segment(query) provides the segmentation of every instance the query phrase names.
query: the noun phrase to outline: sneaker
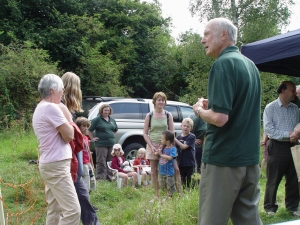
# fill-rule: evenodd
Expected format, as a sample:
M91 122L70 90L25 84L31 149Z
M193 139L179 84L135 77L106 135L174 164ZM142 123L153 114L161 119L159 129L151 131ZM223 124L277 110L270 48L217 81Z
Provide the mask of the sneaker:
M275 214L275 212L271 211L267 211L269 212L266 212L268 216L274 216Z
M293 210L292 215L296 217L300 217L300 211L294 211Z
M100 209L92 205L93 209L96 211L98 211Z

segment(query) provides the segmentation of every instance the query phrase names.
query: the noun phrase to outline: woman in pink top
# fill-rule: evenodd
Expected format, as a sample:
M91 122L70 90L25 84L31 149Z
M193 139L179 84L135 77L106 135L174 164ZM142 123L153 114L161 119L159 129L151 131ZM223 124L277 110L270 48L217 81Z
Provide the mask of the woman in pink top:
M34 131L39 143L40 156L39 161L39 167L40 173L46 185L45 190L46 200L48 205L46 221L46 225L50 224L61 225L79 224L80 216L80 206L73 182L71 177L70 168L70 163L72 156L72 152L69 143L74 137L74 129L68 122L58 105L60 103L64 90L61 78L53 74L47 74L42 77L38 86L38 90L42 98L42 99L38 104L33 114L32 123Z

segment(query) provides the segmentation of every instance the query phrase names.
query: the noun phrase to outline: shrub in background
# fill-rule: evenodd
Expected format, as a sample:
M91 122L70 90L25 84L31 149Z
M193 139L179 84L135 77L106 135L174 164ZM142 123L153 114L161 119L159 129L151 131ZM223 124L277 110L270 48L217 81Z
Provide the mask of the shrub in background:
M0 112L0 117L3 122L0 125L0 129L11 127L11 122L15 120L19 120L21 125L26 129L30 123L29 119L39 99L39 95L37 90L38 82L43 75L49 73L57 73L57 64L50 61L47 51L35 48L32 43L26 42L23 44L11 44L7 46L0 44L0 105L2 106Z

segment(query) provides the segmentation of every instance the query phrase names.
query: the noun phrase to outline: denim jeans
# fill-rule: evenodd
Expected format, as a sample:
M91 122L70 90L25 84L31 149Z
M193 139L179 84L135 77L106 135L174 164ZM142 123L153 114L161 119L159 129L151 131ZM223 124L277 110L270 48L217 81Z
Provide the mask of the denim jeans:
M80 205L81 209L81 220L83 225L100 225L100 224L97 217L96 212L91 204L89 200L89 195L88 191L85 186L81 178L75 182L74 185L76 190Z

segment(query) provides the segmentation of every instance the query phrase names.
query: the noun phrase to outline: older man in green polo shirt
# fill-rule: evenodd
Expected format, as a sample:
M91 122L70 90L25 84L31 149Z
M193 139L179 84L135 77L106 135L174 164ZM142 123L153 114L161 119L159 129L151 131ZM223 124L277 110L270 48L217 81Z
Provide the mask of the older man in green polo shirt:
M227 225L229 217L234 225L243 225L247 224L256 225L262 224L258 211L259 195L259 168L260 114L261 92L260 78L258 70L252 61L242 55L234 44L236 43L237 33L237 29L229 20L222 18L217 18L209 21L204 31L202 42L205 48L206 54L216 59L212 66L209 77L208 86L208 99L201 99L193 106L195 113L203 119L207 124L206 140L202 159L200 189L199 218L198 225Z

